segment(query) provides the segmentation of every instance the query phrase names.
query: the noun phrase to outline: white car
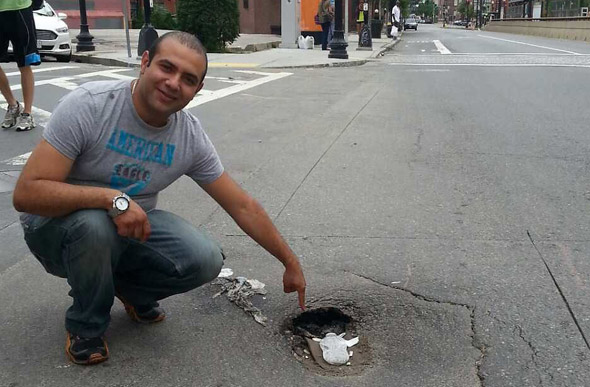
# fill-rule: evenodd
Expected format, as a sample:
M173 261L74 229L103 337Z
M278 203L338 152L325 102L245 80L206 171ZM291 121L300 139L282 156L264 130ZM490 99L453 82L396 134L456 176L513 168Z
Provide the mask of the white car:
M67 15L63 13L58 13L45 1L42 9L34 11L34 17L37 39L37 46L38 50L41 55L49 55L53 56L60 62L70 62L72 54L72 46L68 28L63 20L67 18ZM12 53L12 48L9 44L8 52Z

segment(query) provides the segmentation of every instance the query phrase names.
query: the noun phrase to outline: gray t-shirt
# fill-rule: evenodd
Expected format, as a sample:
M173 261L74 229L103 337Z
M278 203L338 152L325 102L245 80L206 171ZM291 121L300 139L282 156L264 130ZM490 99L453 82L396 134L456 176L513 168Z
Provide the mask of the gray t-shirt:
M71 184L107 187L128 193L146 212L156 207L158 193L180 177L186 174L199 184L205 184L215 181L223 172L223 167L214 147L195 116L183 110L171 115L166 126L158 128L146 124L138 115L132 103L130 81L104 81L86 83L73 91L61 100L51 117L43 134L44 139L61 153L75 162L66 181Z

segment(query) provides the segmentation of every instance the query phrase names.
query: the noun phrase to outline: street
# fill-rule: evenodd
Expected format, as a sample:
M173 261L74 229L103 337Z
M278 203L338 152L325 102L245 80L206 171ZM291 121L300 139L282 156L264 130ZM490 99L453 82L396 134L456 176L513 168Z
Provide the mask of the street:
M294 294L282 294L281 265L252 241L186 176L161 193L158 207L178 214L204 229L223 245L227 258L225 265L237 274L264 281L269 294L255 303L270 320L264 328L222 297L212 298L219 288L215 283L162 301L169 318L158 326L138 326L129 321L120 303L115 302L107 335L112 359L92 369L71 365L64 356L64 313L71 301L66 281L47 275L26 247L11 200L12 186L60 98L78 85L91 80L134 79L138 70L76 63L47 63L35 69L35 130L18 134L12 129L0 131L0 304L6 309L0 318L0 386L369 386L518 386L587 386L590 371L590 244L587 212L590 206L589 143L590 44L586 43L419 24L417 31L405 31L401 42L381 58L358 67L279 69L209 69L204 89L187 108L199 118L218 151L227 171L262 204L302 262L308 284L308 308L336 306L354 318L356 331L370 349L369 363L352 366L351 376L338 376L299 362L292 354L286 327L299 312ZM21 99L18 71L14 64L2 65L17 96ZM7 104L0 99L0 115Z

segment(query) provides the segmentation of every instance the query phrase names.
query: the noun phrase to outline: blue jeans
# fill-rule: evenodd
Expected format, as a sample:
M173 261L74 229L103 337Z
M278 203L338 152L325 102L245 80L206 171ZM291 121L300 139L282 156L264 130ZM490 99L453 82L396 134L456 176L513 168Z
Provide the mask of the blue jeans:
M172 295L187 292L216 278L223 265L223 254L219 245L205 236L185 220L171 213L159 210L149 211L148 216L152 231L148 240L142 243L134 239L120 237L112 220L104 210L90 209L75 212L61 218L48 218L31 215L22 220L26 243L48 273L67 279L71 289L69 294L73 299L73 305L66 311L65 328L73 334L85 337L100 337L106 330L110 321L110 311L116 293L135 306L157 306L157 301Z
M327 50L328 48L328 37L330 29L331 23L332 22L326 22L321 24L322 30L322 50Z

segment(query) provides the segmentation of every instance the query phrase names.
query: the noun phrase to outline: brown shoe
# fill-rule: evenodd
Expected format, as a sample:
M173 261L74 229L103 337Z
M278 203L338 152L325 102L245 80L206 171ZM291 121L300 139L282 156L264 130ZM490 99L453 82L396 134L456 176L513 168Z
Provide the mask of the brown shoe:
M74 335L67 331L66 347L65 345L66 354L73 363L81 365L94 365L106 361L109 357L109 350L106 342L103 337L85 338Z
M146 324L156 323L161 321L165 319L166 315L163 309L159 307L157 303L153 303L156 305L140 306L134 306L129 303L120 295L116 293L116 296L123 304L127 313L132 320L139 323Z

